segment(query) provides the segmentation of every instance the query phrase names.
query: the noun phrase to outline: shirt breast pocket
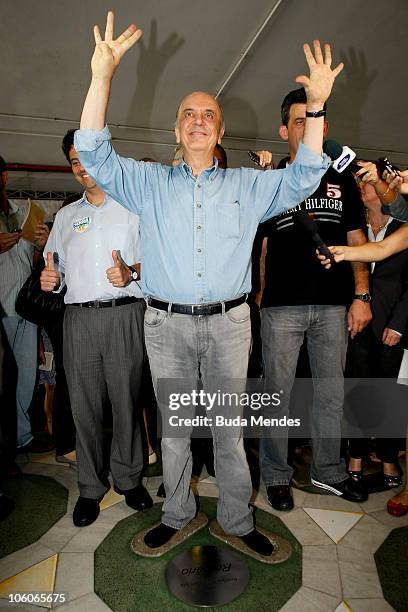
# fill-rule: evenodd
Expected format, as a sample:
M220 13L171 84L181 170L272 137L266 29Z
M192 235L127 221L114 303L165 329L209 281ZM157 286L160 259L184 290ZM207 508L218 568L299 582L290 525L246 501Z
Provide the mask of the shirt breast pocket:
M216 217L215 221L216 223L217 233L220 238L240 238L241 222L241 217L240 204L238 200L231 202L218 203L216 207Z
M132 247L131 238L131 233L128 224L112 224L109 229L109 238L108 238L110 250L121 250L121 255L125 258L129 251ZM127 262L130 263L135 263L133 262Z

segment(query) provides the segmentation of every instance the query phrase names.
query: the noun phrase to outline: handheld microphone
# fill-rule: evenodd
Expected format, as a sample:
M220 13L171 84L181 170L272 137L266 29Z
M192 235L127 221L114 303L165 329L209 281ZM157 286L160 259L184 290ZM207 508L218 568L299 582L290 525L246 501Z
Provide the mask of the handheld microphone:
M304 230L310 235L320 254L325 256L327 258L333 263L335 263L335 259L334 256L324 242L319 234L317 224L307 212L303 210L300 210L293 213L293 220L303 227Z
M259 155L255 152L251 150L248 150L248 155L252 162L253 162L257 165L260 165L260 159Z
M356 153L347 146L342 146L336 141L328 139L323 143L323 150L332 160L332 167L339 173L343 173L347 168L354 176L359 170L363 169L355 162ZM356 178L361 178L365 172Z

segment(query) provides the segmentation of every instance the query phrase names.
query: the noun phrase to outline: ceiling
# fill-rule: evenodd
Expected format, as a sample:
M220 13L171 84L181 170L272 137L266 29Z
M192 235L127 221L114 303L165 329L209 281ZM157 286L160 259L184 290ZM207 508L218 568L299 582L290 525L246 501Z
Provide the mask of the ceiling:
M297 86L293 79L306 71L301 43L317 38L333 43L334 64L344 60L346 67L336 82L329 106L330 137L357 150L360 157L373 159L386 153L394 163L408 168L407 73L408 43L408 0L373 0L369 2L322 0L142 0L135 2L127 0L36 0L1 0L0 49L2 60L0 67L0 153L11 163L65 165L59 142L66 130L77 126L90 75L89 63L93 47L92 25L98 22L103 28L107 9L115 10L117 34L133 21L144 30L143 38L125 57L114 79L108 117L117 150L122 154L138 158L147 156L166 163L171 159L175 142L173 128L176 108L183 94L199 89L218 94L226 116L226 133L223 143L227 150L230 166L251 165L246 153L247 149L270 149L278 160L286 151L286 145L278 138L279 112L283 95ZM13 189L50 190L76 190L76 183L69 174L12 172L9 187Z

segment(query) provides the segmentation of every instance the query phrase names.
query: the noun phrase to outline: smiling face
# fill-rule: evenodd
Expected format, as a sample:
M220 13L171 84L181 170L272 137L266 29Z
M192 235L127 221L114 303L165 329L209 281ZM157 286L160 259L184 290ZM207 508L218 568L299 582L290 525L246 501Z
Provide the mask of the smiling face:
M212 157L215 145L220 142L224 133L222 114L221 108L213 96L203 92L194 92L183 99L178 109L176 126L175 130L177 142L181 144L185 153L204 153Z
M74 146L72 146L69 152L69 158L73 174L75 178L86 190L90 190L96 187L96 183L94 179L88 174L82 165L79 159L78 154Z

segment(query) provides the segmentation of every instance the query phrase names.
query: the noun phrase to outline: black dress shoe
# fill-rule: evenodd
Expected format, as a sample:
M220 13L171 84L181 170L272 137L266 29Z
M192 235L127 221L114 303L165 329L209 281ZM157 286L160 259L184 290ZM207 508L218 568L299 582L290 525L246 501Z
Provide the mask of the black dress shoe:
M261 555L266 556L270 556L273 551L273 546L267 537L262 534L255 529L254 529L249 533L244 536L240 536L240 539L252 550Z
M133 509L140 511L142 511L152 507L154 502L148 492L143 485L139 485L129 490L122 490L115 486L114 485L114 489L117 493L125 496L126 504Z
M291 511L294 507L293 497L292 496L289 485L275 485L273 486L268 486L266 490L267 490L267 497L270 504L274 509L281 511Z
M73 513L73 522L75 526L79 527L83 527L87 526L91 524L98 518L100 510L99 505L99 500L82 497L80 496L77 501Z
M346 500L358 503L366 501L368 497L367 491L361 481L349 476L348 478L338 483L326 483L318 481L312 478L311 481L313 485L328 491Z
M159 525L148 532L144 537L144 541L147 546L151 548L157 548L162 546L168 542L171 538L178 530L168 526L162 523L159 524Z

